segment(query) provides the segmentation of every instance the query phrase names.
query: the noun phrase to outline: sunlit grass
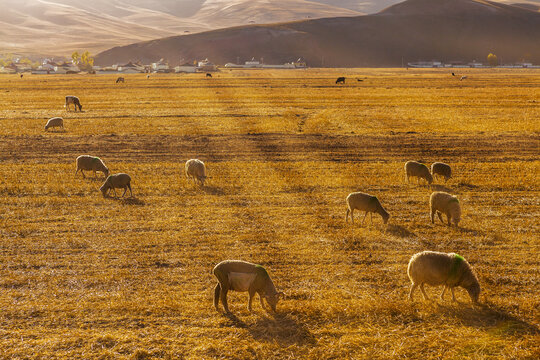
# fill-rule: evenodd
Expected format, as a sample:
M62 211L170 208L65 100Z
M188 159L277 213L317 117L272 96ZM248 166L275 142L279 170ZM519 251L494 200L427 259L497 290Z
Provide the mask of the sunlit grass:
M0 76L0 307L0 354L7 358L244 358L537 358L540 351L539 189L540 71L464 70L470 79L460 82L443 70L351 69L319 70L300 71L224 71L207 80L203 75L127 75L125 84L114 84L115 76ZM409 283L405 268L412 253L427 250L455 251L467 258L478 274L482 290L480 307L472 307L464 289L456 290L458 304L439 300L440 289L426 288L433 301L407 301ZM255 301L253 314L247 312L247 294L229 293L229 305L236 317L227 317L213 309L212 298L215 279L210 270L217 262L231 257L264 264L280 290L286 293L276 315L266 314ZM99 191L104 176L75 177L75 158L83 153L101 157L113 173L126 172L132 177L133 199L104 199ZM387 227L377 215L360 225L363 215L358 213L355 226L345 223L345 196L354 190L375 194L392 216ZM432 186L404 182L403 163L408 160L444 161L452 165L454 176L446 183L439 180ZM429 194L434 190L450 191L458 196L464 210L459 230L429 220ZM186 180L183 172L184 161L197 156L208 165L209 182L203 189ZM64 116L66 131L48 133L43 130L47 117ZM83 113L64 112L64 95L80 96ZM335 77L347 76L346 85L334 85Z

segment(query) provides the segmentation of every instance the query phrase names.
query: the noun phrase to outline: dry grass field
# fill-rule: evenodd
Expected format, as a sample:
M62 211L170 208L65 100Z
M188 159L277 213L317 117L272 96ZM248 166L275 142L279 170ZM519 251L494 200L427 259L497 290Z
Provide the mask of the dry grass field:
M540 71L461 70L469 78L461 82L447 70L360 69L325 70L312 69L292 71L223 71L206 80L203 75L126 75L126 84L115 84L116 76L74 75L58 76L0 75L0 358L198 359L225 358L250 359L371 359L406 358L539 359L540 351ZM423 300L419 291L413 303L407 300L410 283L405 270L412 254L424 250L459 252L474 266L482 288L479 306L473 306L465 290L456 288L458 303L438 298L441 288L426 287L431 300ZM223 259L241 259L265 265L279 290L286 292L276 314L267 313L256 300L253 314L247 311L247 293L228 293L232 317L215 311L211 302L216 281L210 270ZM98 189L104 177L75 177L75 158L83 153L101 157L112 171L131 174L134 198L104 199ZM354 190L375 194L392 216L386 226L376 214L372 223L345 223L345 197ZM406 160L443 161L452 165L455 176L446 183L439 179L431 186L405 182L403 166ZM436 189L457 194L464 210L459 229L429 221L429 195ZM193 157L206 162L210 176L204 188L185 180L183 163ZM66 112L63 107L65 95L79 95L84 112ZM65 131L43 131L47 117L64 116ZM346 85L334 85L338 75L347 75Z

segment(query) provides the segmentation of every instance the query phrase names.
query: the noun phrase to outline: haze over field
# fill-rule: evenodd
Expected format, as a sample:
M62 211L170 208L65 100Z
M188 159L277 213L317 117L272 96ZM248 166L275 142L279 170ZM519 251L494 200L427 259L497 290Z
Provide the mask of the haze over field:
M395 0L366 1L342 0L272 0L139 0L96 0L91 2L80 0L0 0L0 4L3 10L0 14L0 52L15 52L23 54L38 54L67 55L76 50L87 49L94 53L116 46L171 36L198 32L241 25L271 23L327 17L357 16L374 13L399 2ZM540 0L523 0L523 6L534 11L540 4Z

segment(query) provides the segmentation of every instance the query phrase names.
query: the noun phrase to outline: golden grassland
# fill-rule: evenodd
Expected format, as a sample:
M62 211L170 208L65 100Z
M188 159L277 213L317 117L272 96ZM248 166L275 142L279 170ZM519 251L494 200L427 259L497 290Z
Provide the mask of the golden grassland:
M531 358L540 358L540 71L463 70L469 79L461 81L444 70L358 69L325 70L312 69L296 71L222 71L209 80L202 75L126 75L126 84L115 84L115 75L0 76L0 358L198 359L203 358L267 359L272 358L352 359L361 358ZM418 292L413 303L406 300L410 284L405 270L410 256L421 250L454 251L467 258L477 273L482 287L481 306L473 306L464 290L457 290L458 304L437 298L441 288L427 288L432 300L424 301ZM247 311L247 294L229 293L230 317L213 309L214 265L223 259L242 259L264 265L286 297L278 305L278 314L268 314L256 301L253 314ZM75 158L83 153L101 157L112 171L131 174L134 199L104 199L98 190L103 176L75 177ZM387 226L375 215L373 225L345 224L345 197L354 190L376 194L392 216ZM433 190L446 190L459 196L464 214L459 229L430 223L428 199ZM455 176L446 184L438 180L432 185L405 183L403 165L406 160L445 161L452 165ZM203 189L187 181L182 173L185 160L196 157L206 162L210 178ZM64 116L65 131L44 132L47 117ZM79 95L84 112L65 112L64 96ZM347 75L346 85L334 85L336 76Z

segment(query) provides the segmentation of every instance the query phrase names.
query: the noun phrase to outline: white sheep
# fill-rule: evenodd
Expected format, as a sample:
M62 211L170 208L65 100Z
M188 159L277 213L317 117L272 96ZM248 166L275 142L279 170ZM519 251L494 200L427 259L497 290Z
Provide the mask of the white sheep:
M109 174L109 169L105 165L102 160L98 157L94 157L89 155L82 155L76 158L76 171L75 176L80 170L85 179L84 171L82 170L93 171L95 178L96 176L96 171L100 171L107 177Z
M218 283L215 288L214 295L214 305L217 311L220 298L226 313L230 312L228 307L227 298L228 291L248 292L249 296L248 306L248 310L252 312L252 301L255 293L258 293L261 305L264 309L263 297L267 302L273 311L276 312L276 306L282 293L277 291L272 280L263 266L239 260L225 260L216 265L213 270L213 274L217 277Z
M390 216L388 212L383 208L379 201L377 197L361 192L355 192L348 195L346 199L347 204L346 223L348 220L349 212L350 214L352 223L354 224L354 220L353 215L355 208L361 211L365 211L365 215L362 221L362 225L369 211L371 214L371 224L373 219L372 217L373 213L377 213L382 217L385 224L387 223Z
M205 164L201 161L197 159L191 159L185 162L185 174L188 179L191 177L193 181L198 180L203 187L206 177L207 179L206 173L206 169Z
M450 178L452 174L451 167L447 164L440 162L434 162L431 166L431 173L433 178L437 175L443 176L445 178L445 182Z
M414 161L407 161L405 164L406 181L409 182L409 177L417 177L418 183L420 178L425 179L431 185L433 178L427 166L421 163Z
M445 192L441 192L437 191L432 193L430 197L430 212L431 222L434 223L434 216L436 212L441 222L444 223L443 219L441 214L444 213L447 217L448 227L453 222L457 228L460 221L461 215L461 209L459 201L456 197L450 194Z
M415 289L419 286L426 301L428 297L424 289L424 284L435 286L444 285L443 290L440 296L442 300L446 289L449 288L452 294L452 300L455 302L454 287L460 286L466 289L473 302L478 302L480 291L480 286L477 278L471 268L470 264L460 255L453 253L447 253L428 251L423 251L412 256L409 262L407 272L412 284L409 295L409 299L413 301L413 294Z
M45 130L46 132L49 128L56 127L60 127L63 129L64 129L63 118L61 117L53 117L48 120L45 126Z
M103 193L103 197L107 197L109 190L112 189L116 198L116 193L115 188L124 188L123 198L128 188L130 191L130 196L133 196L131 187L130 185L131 179L129 175L124 173L118 173L120 174L109 175L99 190Z

